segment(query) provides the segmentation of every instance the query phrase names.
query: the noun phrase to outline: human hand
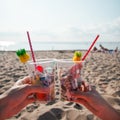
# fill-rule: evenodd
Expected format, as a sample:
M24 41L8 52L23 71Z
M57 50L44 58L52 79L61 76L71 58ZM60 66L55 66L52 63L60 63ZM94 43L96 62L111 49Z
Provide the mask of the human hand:
M84 105L87 108L93 113L97 116L103 120L111 120L115 119L116 120L120 120L120 114L113 108L111 108L113 107L109 105L107 101L105 101L105 99L94 89L96 88L91 87L84 82L82 82L81 90L79 91L75 91L73 92L72 90L71 95L73 99L73 102L79 103Z
M15 83L15 85L7 91L0 96L0 114L1 120L3 120L12 116L19 112L19 111L27 105L35 101L35 98L31 96L33 96L33 94L37 93L41 94L49 92L49 90L48 89L40 88L39 86L31 85L31 81L30 77L26 77L22 79Z

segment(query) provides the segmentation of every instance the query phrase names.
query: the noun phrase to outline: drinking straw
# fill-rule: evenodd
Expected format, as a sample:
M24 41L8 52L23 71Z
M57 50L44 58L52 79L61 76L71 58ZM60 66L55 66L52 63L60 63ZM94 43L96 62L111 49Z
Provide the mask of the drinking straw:
M30 36L28 31L27 30L27 35L28 39L31 52L33 61L34 63L36 62L33 50L31 41ZM35 63L35 68L36 68L36 64Z
M83 55L82 61L84 61L91 50L97 40L98 40L99 36L98 34L97 36L93 42L84 56Z

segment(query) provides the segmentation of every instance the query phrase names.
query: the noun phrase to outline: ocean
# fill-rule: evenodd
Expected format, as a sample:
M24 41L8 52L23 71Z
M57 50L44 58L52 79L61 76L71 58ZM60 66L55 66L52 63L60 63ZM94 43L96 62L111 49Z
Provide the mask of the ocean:
M33 49L36 50L86 50L90 47L91 43L89 42L32 42ZM28 42L24 42L10 43L11 42L4 44L0 44L0 50L11 51L13 51L24 48L27 50L31 50L30 49ZM120 48L120 42L96 42L94 46L96 46L99 50L100 48L99 46L100 44L109 49L113 50L117 47Z

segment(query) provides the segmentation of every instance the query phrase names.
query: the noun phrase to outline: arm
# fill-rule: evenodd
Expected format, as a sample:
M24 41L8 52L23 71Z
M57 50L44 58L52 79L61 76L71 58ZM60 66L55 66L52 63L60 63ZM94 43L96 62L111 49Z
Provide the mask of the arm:
M47 89L43 89L38 86L34 86L30 84L30 79L31 78L27 77L23 79L18 81L13 87L1 95L0 96L0 119L3 120L8 118L11 117L16 114L27 105L35 101L35 98L33 97L28 97L32 94L37 93L47 93L48 91Z
M120 114L106 101L105 100L94 88L91 88L91 90L87 90L85 93L85 91L81 91L71 92L72 97L75 98L73 101L79 103L83 104L84 106L90 110L90 111L103 120L120 120ZM86 90L86 86L84 84L85 89L83 90Z

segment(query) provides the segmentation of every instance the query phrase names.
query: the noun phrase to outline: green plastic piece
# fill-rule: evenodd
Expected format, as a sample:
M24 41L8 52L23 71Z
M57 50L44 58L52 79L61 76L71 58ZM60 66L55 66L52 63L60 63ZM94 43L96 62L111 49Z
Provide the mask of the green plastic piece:
M82 57L82 52L78 51L75 51L74 56L81 57Z
M25 49L21 49L16 51L17 56L21 56L25 54L26 54L26 50Z

